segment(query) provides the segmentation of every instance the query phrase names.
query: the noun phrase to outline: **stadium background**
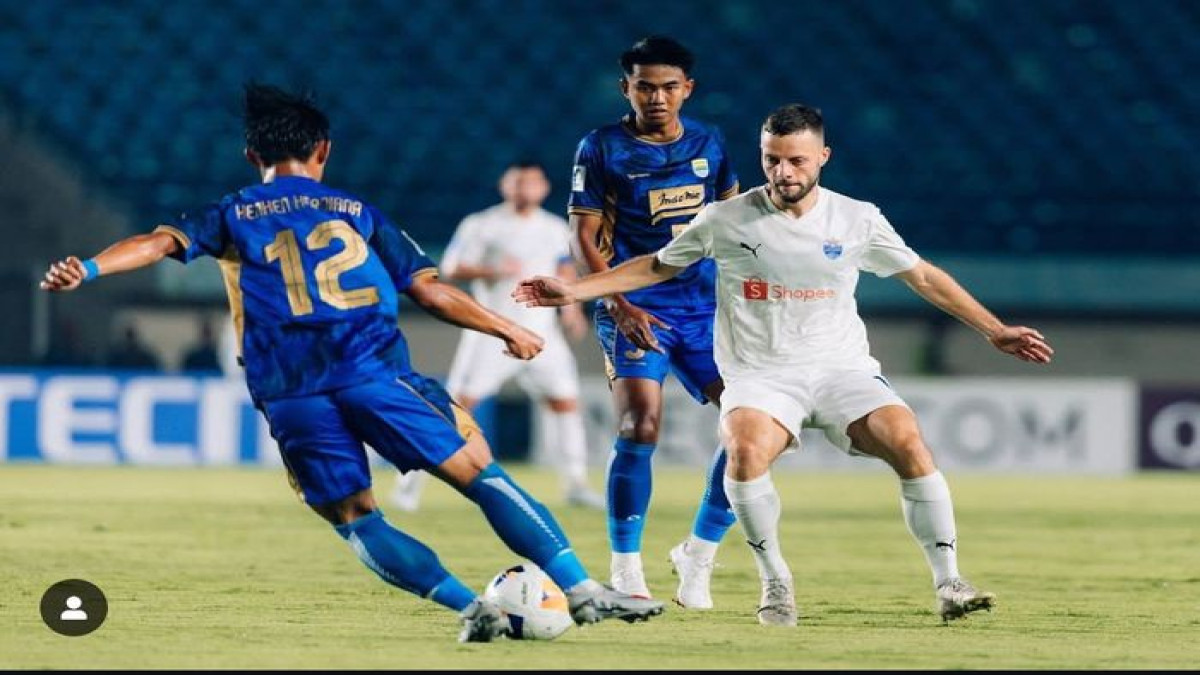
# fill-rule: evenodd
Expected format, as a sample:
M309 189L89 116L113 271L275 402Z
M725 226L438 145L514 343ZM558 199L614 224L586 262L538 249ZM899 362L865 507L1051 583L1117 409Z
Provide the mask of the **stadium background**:
M8 422L4 456L11 460L177 463L255 459L257 450L224 448L208 427L233 421L242 440L255 436L251 415L213 418L196 407L232 394L206 378L147 379L112 367L118 343L132 326L168 374L176 374L205 321L218 322L225 305L215 264L165 265L59 297L37 292L36 282L49 260L70 253L88 255L116 237L137 232L256 179L243 160L237 107L240 85L249 79L313 89L333 119L335 151L327 180L383 207L437 258L461 216L495 202L494 177L509 159L531 157L546 163L556 184L546 207L562 213L574 144L588 130L617 119L627 108L616 87L618 53L647 33L672 33L697 52L696 92L684 112L722 126L744 187L760 183L756 152L758 122L775 105L800 100L824 109L834 154L822 181L833 189L876 202L915 249L952 272L1002 317L1039 326L1058 350L1054 365L1038 369L999 357L971 332L926 306L900 283L864 278L860 294L875 350L889 374L971 384L977 393L932 393L934 403L971 424L955 432L969 446L980 434L1071 435L1091 418L1127 420L1111 437L1122 471L1142 465L1200 467L1200 264L1200 137L1197 133L1200 7L1188 2L1057 1L1017 4L976 0L769 3L750 0L607 1L461 0L442 2L352 2L297 0L269 9L251 0L96 3L0 0L0 193L8 244L0 249L0 307L8 327L0 336ZM419 369L444 375L457 331L412 313L403 319ZM576 348L588 383L593 459L602 464L607 449L606 404L597 349L587 340ZM500 452L523 457L531 439L522 397L507 389L500 402ZM1074 392L1096 392L1095 376L1119 390L1112 401L1072 404ZM997 409L964 416L958 408L983 396ZM682 428L702 412L671 398ZM146 426L141 450L126 442L130 424ZM204 433L219 460L194 455ZM63 367L101 380L61 379ZM1170 447L1156 458L1153 437ZM1043 421L1028 417L1060 406Z

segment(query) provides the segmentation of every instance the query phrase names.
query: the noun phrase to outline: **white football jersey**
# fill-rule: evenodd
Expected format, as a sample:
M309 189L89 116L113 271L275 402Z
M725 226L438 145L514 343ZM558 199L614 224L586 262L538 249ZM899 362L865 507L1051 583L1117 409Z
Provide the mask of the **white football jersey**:
M717 310L715 322L715 360L724 378L789 369L879 369L879 363L870 356L865 326L859 316L854 295L860 269L884 277L913 268L919 261L918 255L907 246L874 204L855 200L819 186L815 208L797 218L775 207L763 185L729 200L708 205L692 220L689 227L656 254L661 263L681 268L708 256L717 263Z
M536 275L557 276L560 263L569 257L569 226L565 220L543 209L538 209L529 216L520 216L507 204L499 204L464 218L449 243L440 266L442 273L448 275L460 264L498 266L508 257L520 261L520 270L511 276L493 281L474 279L470 285L471 293L480 304L541 335L558 328L557 312L543 308L528 308L512 299L511 293L521 279Z

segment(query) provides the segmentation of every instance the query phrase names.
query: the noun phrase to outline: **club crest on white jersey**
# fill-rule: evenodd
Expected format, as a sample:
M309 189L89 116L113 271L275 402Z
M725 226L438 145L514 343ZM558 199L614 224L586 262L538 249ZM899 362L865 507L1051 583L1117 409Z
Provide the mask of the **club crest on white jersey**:
M836 260L842 255L844 250L842 245L837 239L829 239L824 242L822 248L826 257L831 260Z

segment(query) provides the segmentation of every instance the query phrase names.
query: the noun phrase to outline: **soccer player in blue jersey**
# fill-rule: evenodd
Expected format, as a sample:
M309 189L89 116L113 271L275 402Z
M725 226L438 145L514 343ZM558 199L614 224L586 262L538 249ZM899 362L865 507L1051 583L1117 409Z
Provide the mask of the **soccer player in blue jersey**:
M510 631L496 604L479 596L443 567L434 551L387 522L372 494L365 442L402 471L425 468L477 503L499 537L516 553L543 568L566 592L573 618L580 624L611 618L642 620L662 612L662 604L617 592L590 579L552 514L493 462L489 447L468 413L453 402L441 386L411 369L406 341L397 324L399 292L439 319L500 338L511 356L530 360L542 349L542 338L484 307L459 290L438 280L435 265L402 230L361 199L321 184L330 149L328 118L309 100L264 85L248 85L245 94L246 158L260 171L262 181L145 234L123 239L87 261L72 257L53 263L40 286L47 291L71 291L101 276L138 269L171 257L186 263L203 255L216 258L224 275L252 399L267 419L292 479L311 508L331 523L366 565L388 583L460 612L463 625L459 640L487 642Z
M633 110L619 122L594 130L580 141L574 163L569 206L573 251L583 274L596 273L664 247L706 204L736 196L739 187L719 129L679 114L695 83L689 76L695 58L683 45L667 36L650 36L622 54L620 87ZM619 426L608 472L608 526L612 552L611 578L614 589L649 598L641 560L641 541L652 490L651 458L657 444L662 406L662 383L669 369L698 402L719 401L723 386L713 358L714 265L707 259L683 271L671 281L631 293L607 296L595 308L596 332L604 352ZM726 454L718 447L708 474L706 489L689 538L671 550L670 557L680 581L675 600L684 607L706 609L712 606L709 583L717 546L735 519L722 485Z

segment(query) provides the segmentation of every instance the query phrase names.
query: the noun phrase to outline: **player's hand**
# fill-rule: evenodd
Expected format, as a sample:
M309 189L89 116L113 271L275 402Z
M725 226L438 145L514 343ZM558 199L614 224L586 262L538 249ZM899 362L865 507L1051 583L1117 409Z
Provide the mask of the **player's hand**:
M537 334L514 323L511 330L504 338L506 345L505 354L521 360L530 360L539 354L544 346L544 339Z
M988 338L989 342L1002 352L1013 355L1024 361L1045 364L1050 363L1054 351L1039 332L1031 328L1023 326L1006 326L995 334Z
M641 349L664 353L658 341L653 327L657 326L665 330L671 330L670 326L650 313L626 302L610 302L607 308L609 312L613 317L619 331L636 346Z
M527 307L535 307L540 306L547 307L573 304L576 300L570 292L568 284L562 280L554 277L538 276L520 281L510 296Z
M85 276L85 272L82 262L76 257L72 256L51 264L39 286L43 290L58 292L73 291L81 285Z

